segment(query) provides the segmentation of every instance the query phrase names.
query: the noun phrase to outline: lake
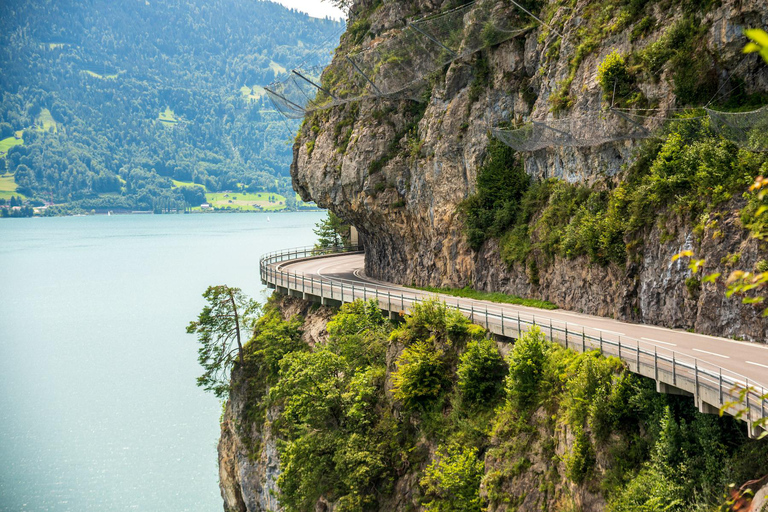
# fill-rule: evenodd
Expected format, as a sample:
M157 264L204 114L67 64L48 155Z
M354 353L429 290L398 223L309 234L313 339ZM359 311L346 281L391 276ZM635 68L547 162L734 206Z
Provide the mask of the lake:
M265 290L258 277L258 261L261 253L315 242L312 228L326 214L317 212L273 214L132 215L18 219L0 220L0 503L1 511L221 511L216 450L222 404L194 384L199 373L196 338L185 333L185 327L205 305L201 294L209 285L222 284L241 287L244 292L263 302Z

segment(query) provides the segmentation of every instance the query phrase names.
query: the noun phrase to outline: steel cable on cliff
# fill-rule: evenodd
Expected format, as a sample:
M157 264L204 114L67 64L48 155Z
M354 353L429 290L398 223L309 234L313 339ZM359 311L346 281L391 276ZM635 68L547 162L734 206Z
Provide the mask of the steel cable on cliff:
M525 33L537 24L530 21L529 17L538 18L513 0L476 0L463 6L410 21L405 27L392 29L383 37L373 38L365 48L356 48L328 65L303 65L293 69L287 76L265 88L280 113L289 118L302 118L306 113L368 98L405 98L419 86L425 83L431 74L453 61L466 57L486 47L493 46Z

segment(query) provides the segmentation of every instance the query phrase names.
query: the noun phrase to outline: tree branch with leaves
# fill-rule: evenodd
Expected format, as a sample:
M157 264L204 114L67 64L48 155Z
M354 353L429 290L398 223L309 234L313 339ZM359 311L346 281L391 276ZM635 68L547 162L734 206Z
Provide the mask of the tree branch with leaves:
M257 302L242 293L241 289L224 285L210 286L203 294L207 302L196 321L192 321L187 327L187 333L196 334L200 345L198 349L198 361L205 371L197 380L197 385L208 391L212 391L218 398L224 398L228 395L231 370L237 360L243 364L243 332L249 333L252 329L261 307Z

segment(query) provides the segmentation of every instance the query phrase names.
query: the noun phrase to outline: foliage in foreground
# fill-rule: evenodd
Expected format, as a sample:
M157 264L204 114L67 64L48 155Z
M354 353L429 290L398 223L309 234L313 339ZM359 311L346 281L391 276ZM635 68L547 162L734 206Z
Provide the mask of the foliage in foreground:
M548 342L536 328L516 342L505 361L485 331L437 300L418 304L399 326L385 319L374 302L356 302L343 306L328 324L329 341L310 349L300 341L300 317L284 320L271 303L257 326L256 336L246 347L244 382L259 378L268 397L259 407L273 406L282 412L272 426L280 435L280 500L287 511L311 510L321 496L342 511L376 510L389 505L396 480L409 475L418 483L413 500L430 511L482 511L489 505L520 504L526 497L515 492L522 485L539 489L538 506L546 508L565 499L561 484L570 481L604 497L614 512L661 510L680 511L720 504L728 484L756 477L767 471L768 443L746 440L736 420L698 414L689 398L656 394L652 381L627 373L619 360L593 353L579 354ZM557 449L560 429L573 432L574 441L563 453ZM529 471L533 460L545 461L545 471ZM258 427L264 420L263 408L251 417ZM268 361L278 361L277 373Z

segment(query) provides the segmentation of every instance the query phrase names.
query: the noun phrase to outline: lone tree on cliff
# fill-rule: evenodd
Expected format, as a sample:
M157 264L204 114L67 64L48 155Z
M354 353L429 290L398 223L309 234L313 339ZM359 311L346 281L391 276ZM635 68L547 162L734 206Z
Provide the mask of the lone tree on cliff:
M207 304L199 315L197 321L192 321L187 327L187 333L197 334L200 345L198 352L198 361L206 371L197 380L197 385L203 387L207 391L213 391L218 398L225 398L229 391L229 378L231 369L237 359L243 364L243 351L241 335L243 331L249 332L260 307L257 302L242 293L241 289L222 285L209 287L203 294Z

